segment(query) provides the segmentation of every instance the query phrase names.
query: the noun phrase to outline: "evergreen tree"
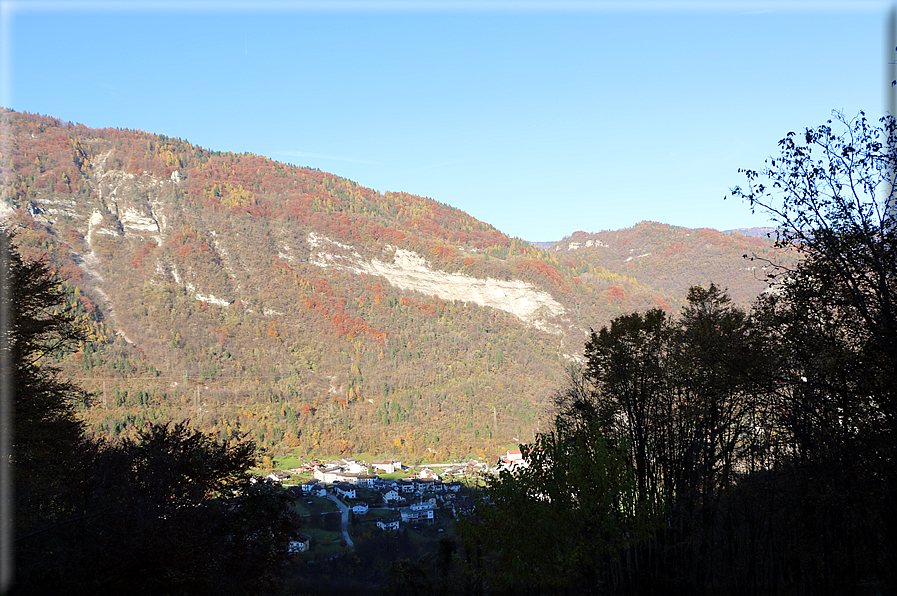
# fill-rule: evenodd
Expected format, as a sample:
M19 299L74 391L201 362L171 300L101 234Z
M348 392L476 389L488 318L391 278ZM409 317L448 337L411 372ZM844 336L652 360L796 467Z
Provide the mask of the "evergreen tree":
M52 526L71 513L65 503L65 495L73 489L71 474L78 464L79 456L86 448L82 427L75 414L74 402L86 398L78 385L59 377L59 371L47 361L70 348L85 336L75 325L73 312L66 304L65 293L60 281L43 262L23 260L12 244L12 234L0 229L0 244L5 255L0 280L3 284L4 310L10 324L1 346L10 369L2 371L10 381L14 406L12 412L12 465L16 499L16 536L21 537Z

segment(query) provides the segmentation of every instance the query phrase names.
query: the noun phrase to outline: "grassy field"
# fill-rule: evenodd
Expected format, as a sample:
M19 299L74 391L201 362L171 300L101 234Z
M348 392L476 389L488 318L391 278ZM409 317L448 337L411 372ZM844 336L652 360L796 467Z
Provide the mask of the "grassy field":
M412 472L406 472L398 471L391 474L380 474L379 478L386 480L393 480L404 479L416 475Z
M309 496L303 496L293 502L291 506L296 513L303 515L322 513L327 513L339 511L338 506L329 499Z
M287 456L283 457L279 457L274 459L275 469L282 470L296 468L300 467L306 460L296 456Z
M396 511L385 509L371 509L364 516L360 516L359 519L362 521L372 521L376 522L376 520L380 519L393 517L399 513Z

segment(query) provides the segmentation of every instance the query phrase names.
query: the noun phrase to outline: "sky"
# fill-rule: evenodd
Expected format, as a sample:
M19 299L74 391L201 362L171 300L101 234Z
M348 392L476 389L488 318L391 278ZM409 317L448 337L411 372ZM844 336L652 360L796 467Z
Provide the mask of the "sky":
M728 229L767 225L767 218L735 199L724 200L731 188L746 181L738 168L760 168L786 133L823 124L836 109L854 117L862 109L875 121L884 113L887 66L885 23L892 4L884 2L682 2L522 1L262 2L1 1L0 10L0 106L47 115L90 126L137 129L183 139L211 150L256 153L283 162L320 169L380 191L404 191L454 206L512 236L531 241L555 241L580 230L588 232L629 227L644 219L693 228Z

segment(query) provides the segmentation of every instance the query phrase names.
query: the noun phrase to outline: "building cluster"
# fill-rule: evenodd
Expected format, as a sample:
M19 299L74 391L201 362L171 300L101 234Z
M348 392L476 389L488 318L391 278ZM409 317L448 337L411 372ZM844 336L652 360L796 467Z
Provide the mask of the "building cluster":
M473 501L458 481L445 482L440 474L430 467L421 467L414 476L398 479L386 479L379 476L408 471L400 460L390 459L366 463L351 458L336 461L307 463L296 469L287 470L292 474L273 472L264 478L257 477L256 481L280 483L290 480L293 474L311 473L314 478L289 489L295 498L312 496L338 498L345 502L352 513L359 516L367 515L373 508L381 510L369 521L382 530L399 531L403 525L429 524L437 521L437 512L457 518L467 514L473 510ZM480 461L472 460L464 463L440 466L443 475L454 478L472 476L490 471L488 464ZM516 467L526 464L521 451L509 451L497 460L499 467ZM290 542L290 553L306 552L311 542L308 536L302 535Z
M418 471L417 476L393 480L381 479L377 474L390 474L405 470L401 461L393 459L373 462L369 464L352 459L335 461L305 466L296 472L312 472L314 478L303 483L293 489L297 494L324 497L330 493L346 501L367 500L353 503L349 509L357 515L367 514L371 508L388 509L396 514L377 519L376 526L384 530L399 530L402 524L432 523L436 518L436 509L443 506L457 516L471 507L469 499L461 496L461 483L457 481L443 482L442 477L431 468L424 467ZM459 465L446 471L460 476L474 468ZM280 476L270 480L283 481Z

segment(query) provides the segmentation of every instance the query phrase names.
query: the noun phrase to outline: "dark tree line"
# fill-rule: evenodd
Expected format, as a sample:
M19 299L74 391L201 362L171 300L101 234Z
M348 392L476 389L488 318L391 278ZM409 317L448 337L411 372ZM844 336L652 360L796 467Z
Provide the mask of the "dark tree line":
M256 446L250 442L220 442L184 423L148 425L133 439L111 443L87 437L74 409L75 402L85 398L82 390L59 375L46 361L84 337L67 307L61 283L42 262L24 261L18 254L7 231L0 231L4 252L3 295L9 324L1 346L14 404L12 425L2 428L12 444L12 456L2 464L10 468L15 490L14 575L9 594L144 594L265 593L278 585L286 543L293 526L281 492L271 486L250 484L248 470L257 460Z
M722 288L692 287L686 305L676 318L656 310L622 316L589 337L582 368L574 370L568 387L558 394L555 428L524 447L530 467L501 474L490 483L475 517L463 534L483 593L756 594L882 594L896 591L897 473L895 466L895 374L897 370L897 255L895 251L897 224L883 207L892 200L897 126L890 116L874 128L862 115L789 135L780 142L781 154L760 171L746 170L748 185L731 193L770 213L778 225L778 244L798 252L803 260L791 270L767 263L771 287L748 312L733 306Z

